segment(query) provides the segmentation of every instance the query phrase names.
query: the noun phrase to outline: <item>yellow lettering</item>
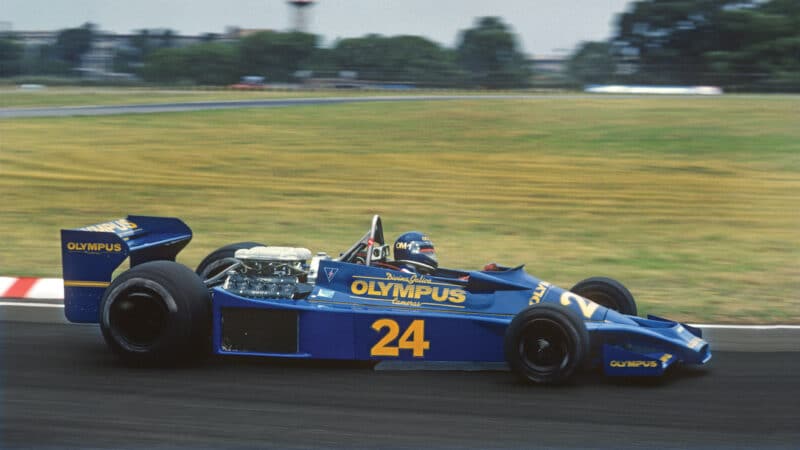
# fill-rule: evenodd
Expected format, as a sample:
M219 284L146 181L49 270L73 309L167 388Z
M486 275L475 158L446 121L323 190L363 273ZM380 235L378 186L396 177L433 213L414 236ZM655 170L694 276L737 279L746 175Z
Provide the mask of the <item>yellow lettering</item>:
M68 242L66 245L67 250L71 251L92 252L122 252L122 245L119 243L96 243L74 242Z
M362 295L366 294L368 289L368 285L365 281L361 280L354 280L351 286L351 292L356 295Z
M388 329L387 333L370 349L370 356L391 356L395 357L399 356L399 347L388 345L399 335L399 326L396 321L389 319L378 319L370 326L374 331L379 332L384 328Z
M394 284L394 297L401 298L409 298L413 296L414 286L412 285Z
M370 356L384 356L395 357L399 356L400 349L411 350L414 357L424 357L424 351L430 349L430 342L424 339L424 321L419 319L412 321L397 341L397 345L393 345L394 340L398 337L400 330L400 326L394 319L377 319L371 326L373 330L380 333L384 329L388 330L370 350Z
M429 297L438 302L442 302L463 303L466 299L466 291L459 289L455 289L448 287L393 282L356 279L351 282L350 290L353 295L365 295L370 297L387 298L395 300L405 299L414 300L424 299ZM412 302L413 306L418 306L421 302Z
M654 368L658 366L658 363L655 361L633 360L629 361L623 361L613 360L608 364L612 367L621 368Z
M393 305L409 306L413 306L417 307L421 306L421 302L419 302L408 300L396 300L396 299L391 301Z
M378 282L378 286L380 290L380 295L384 297L387 297L392 287L392 283L380 282Z
M114 221L93 225L81 228L81 229L85 231L102 232L123 232L133 230L139 227L137 224L126 219L120 219Z
M374 281L370 281L368 285L368 290L367 294L371 296L381 296L381 293L375 289L375 283Z
M459 304L464 302L466 299L466 292L462 290L458 289L452 289L454 290L450 290L450 295L448 299L450 302Z
M418 285L417 284L416 289L414 296L415 299L419 299L423 296L426 295L430 295L432 292L432 287L427 285Z
M448 297L449 289L447 288L442 288L436 287L433 289L432 296L433 300L438 302L442 302L446 301Z
M568 306L572 303L578 304L582 314L586 319L590 319L599 306L599 305L589 300L568 291L564 291L560 298L561 305Z
M400 338L398 342L398 349L410 349L414 357L424 357L424 351L430 349L430 342L424 340L424 321L419 319L412 322Z
M529 301L529 305L537 304L540 303L543 297L547 290L551 285L549 282L541 281L536 287Z

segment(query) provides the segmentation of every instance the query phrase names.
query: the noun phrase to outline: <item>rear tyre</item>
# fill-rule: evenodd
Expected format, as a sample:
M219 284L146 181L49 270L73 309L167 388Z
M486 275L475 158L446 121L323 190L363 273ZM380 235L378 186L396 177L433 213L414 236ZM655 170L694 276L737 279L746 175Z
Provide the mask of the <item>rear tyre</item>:
M172 261L152 261L131 268L116 278L106 290L100 303L100 324L102 333L108 346L127 363L134 365L163 365L184 363L197 360L208 354L211 325L211 300L209 292L202 281L191 269Z
M633 296L630 292L623 284L616 280L604 277L592 277L581 281L571 288L570 291L581 296L610 309L614 310L623 314L637 316L637 307Z
M234 256L236 251L242 249L248 249L259 246L264 246L264 244L253 242L240 242L224 246L216 250L205 257L198 266L195 272L199 275L202 280L207 280L223 272L235 264L237 261Z
M583 365L589 353L589 336L585 324L573 310L558 305L542 303L530 306L516 315L506 331L504 347L506 360L512 371L524 381L543 384L560 384L570 379L577 369Z

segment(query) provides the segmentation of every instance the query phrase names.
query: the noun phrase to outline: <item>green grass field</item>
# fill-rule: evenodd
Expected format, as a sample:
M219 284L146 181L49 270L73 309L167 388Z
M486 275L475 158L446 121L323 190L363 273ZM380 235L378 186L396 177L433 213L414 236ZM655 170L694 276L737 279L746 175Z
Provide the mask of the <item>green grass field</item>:
M632 98L614 97L356 104L145 115L4 120L0 122L0 195L4 200L0 225L0 275L60 276L58 229L95 223L130 213L180 216L195 230L195 239L178 260L192 266L217 246L240 240L258 240L278 245L299 245L336 254L364 233L374 212L382 215L388 239L413 228L425 231L435 240L442 265L475 268L487 262L526 263L532 274L568 287L585 276L604 275L620 278L637 296L641 311L689 321L800 323L800 97L723 97L709 98L665 97Z

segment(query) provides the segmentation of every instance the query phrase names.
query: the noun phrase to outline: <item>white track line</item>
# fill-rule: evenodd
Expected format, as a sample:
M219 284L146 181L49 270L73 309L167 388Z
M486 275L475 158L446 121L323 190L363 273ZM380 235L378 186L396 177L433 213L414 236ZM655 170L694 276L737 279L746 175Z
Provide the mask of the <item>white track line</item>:
M730 329L753 330L775 330L779 329L796 330L800 330L800 325L739 325L717 324L693 324L690 326L711 329Z

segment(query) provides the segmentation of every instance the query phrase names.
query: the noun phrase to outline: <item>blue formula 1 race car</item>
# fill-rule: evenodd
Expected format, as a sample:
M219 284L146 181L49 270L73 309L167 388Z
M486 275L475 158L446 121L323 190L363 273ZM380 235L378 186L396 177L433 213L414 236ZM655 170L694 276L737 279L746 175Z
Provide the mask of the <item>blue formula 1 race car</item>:
M432 242L420 232L405 233L392 244L385 243L380 217L374 216L370 229L350 248L335 258L303 248L265 246L254 241L227 245L208 255L194 271L173 261L191 239L191 230L179 219L138 216L131 217L61 232L66 316L72 322L99 323L106 342L117 355L131 364L162 364L195 359L212 352L216 354L308 359L384 361L395 360L505 363L524 380L539 383L558 383L569 379L581 367L602 367L607 375L661 375L673 363L705 364L712 355L698 328L656 317L637 318L635 301L625 286L609 278L588 278L567 291L527 274L522 266L511 268L491 264L478 272L439 268ZM131 267L112 280L115 269L129 256Z

